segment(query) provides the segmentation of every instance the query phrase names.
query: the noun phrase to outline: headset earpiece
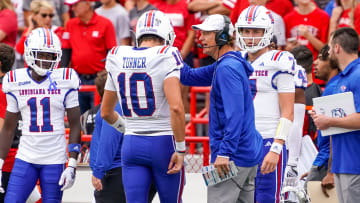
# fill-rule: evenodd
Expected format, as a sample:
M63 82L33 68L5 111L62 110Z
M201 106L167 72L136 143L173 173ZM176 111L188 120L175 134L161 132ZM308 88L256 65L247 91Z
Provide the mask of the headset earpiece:
M229 37L229 26L231 22L229 18L230 17L228 17L224 15L223 14L225 24L223 30L217 32L215 38L216 44L217 46L221 46L225 45L228 41Z

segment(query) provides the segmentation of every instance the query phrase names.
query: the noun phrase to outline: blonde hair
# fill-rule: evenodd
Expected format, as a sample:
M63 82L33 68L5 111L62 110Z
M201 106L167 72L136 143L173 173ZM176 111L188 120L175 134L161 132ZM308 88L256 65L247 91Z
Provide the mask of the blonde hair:
M44 8L52 10L54 9L53 7L48 1L44 0L36 0L32 1L30 5L30 9L33 13L38 14L40 12L40 8Z
M15 10L14 9L13 5L10 0L0 0L0 10L7 9Z

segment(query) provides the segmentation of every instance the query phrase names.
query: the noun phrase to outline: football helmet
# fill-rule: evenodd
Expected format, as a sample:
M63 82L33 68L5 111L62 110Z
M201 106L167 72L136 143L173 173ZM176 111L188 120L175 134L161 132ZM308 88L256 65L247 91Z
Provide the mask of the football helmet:
M170 20L169 19L165 14L160 11L154 10L150 10L141 15L137 23L136 28L136 46L138 46L139 38L144 35L147 34L152 34L158 36L163 39L165 40L165 45L169 45L172 46L174 42L176 36L172 25Z
M250 53L254 53L261 49L270 45L271 40L273 36L274 19L271 14L269 10L267 10L264 6L256 5L252 5L242 11L235 25L236 31L236 36L239 47L243 50L249 51ZM264 33L262 37L244 37L242 31L243 28L257 28L264 29ZM245 41L245 39L247 40L249 39L253 41L252 45L248 46ZM260 40L256 45L255 40Z
M37 28L32 31L28 36L25 42L25 49L24 53L26 62L28 66L32 68L37 74L41 76L45 76L49 72L51 73L53 69L58 67L59 61L60 63L62 53L61 48L61 43L59 39L55 33L51 29L43 28Z
M281 191L280 199L280 203L311 203L310 198L304 188L297 186L299 187L285 186ZM294 194L291 196L294 198L290 198L286 199L285 196L290 196L290 194ZM288 195L285 194L288 193Z

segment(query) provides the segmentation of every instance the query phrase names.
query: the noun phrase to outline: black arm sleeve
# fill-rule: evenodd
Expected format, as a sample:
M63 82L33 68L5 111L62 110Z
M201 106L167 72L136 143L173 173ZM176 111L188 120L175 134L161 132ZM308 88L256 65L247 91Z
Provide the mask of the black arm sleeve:
M60 63L60 68L67 67L69 66L71 59L71 55L72 49L62 49L62 55Z

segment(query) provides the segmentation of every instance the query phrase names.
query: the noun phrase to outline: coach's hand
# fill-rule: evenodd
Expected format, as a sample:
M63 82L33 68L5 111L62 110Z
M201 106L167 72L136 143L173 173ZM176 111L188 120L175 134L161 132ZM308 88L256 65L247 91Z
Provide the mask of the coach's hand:
M275 153L276 152L269 151L265 157L262 164L260 173L261 172L263 174L267 174L272 172L276 170L277 164L279 160L279 154Z
M329 193L328 195L327 190L329 190L335 187L334 178L334 177L333 173L329 172L328 172L326 176L322 179L321 186L323 192L326 197L329 197Z
M226 174L228 174L230 172L229 163L230 165L229 160L229 158L227 157L217 156L217 157L214 163L214 167L218 169L217 170L221 178L224 178Z
M101 179L99 179L94 176L92 176L92 183L94 187L97 191L101 191L103 188L102 189L102 184Z
M174 152L171 157L171 159L168 168L167 174L174 174L180 172L181 168L182 169L184 162L184 155L186 154L182 154L175 152Z
M75 158L70 158L69 161L68 166L63 172L61 176L58 184L61 186L64 186L61 188L61 192L62 191L66 189L71 188L75 181L75 176L76 164L77 162Z

